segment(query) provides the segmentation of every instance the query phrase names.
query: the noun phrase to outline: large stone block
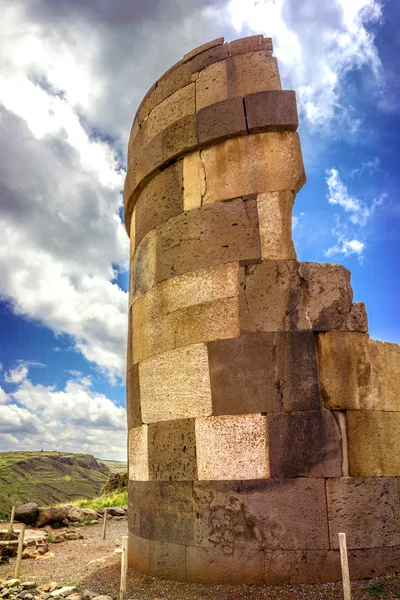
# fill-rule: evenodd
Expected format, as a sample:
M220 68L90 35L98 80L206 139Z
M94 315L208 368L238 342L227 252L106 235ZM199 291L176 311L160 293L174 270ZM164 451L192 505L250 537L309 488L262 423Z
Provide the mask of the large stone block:
M129 531L128 550L128 566L144 574L150 574L150 544L148 539L142 538Z
M183 212L183 161L177 161L153 177L140 193L135 208L135 238L134 249L149 231L163 224L173 217Z
M238 267L234 262L170 278L164 281L136 300L133 306L133 350L135 363L158 353L192 344L231 337L239 335Z
M149 476L150 480L178 481L197 479L196 451L194 419L185 419L156 423L148 424L149 455Z
M279 478L292 477L340 477L342 460L341 439L339 428L332 413L326 410L310 411L268 414L268 429L269 453L271 477Z
M361 333L328 332L317 336L318 358L318 366L320 375L321 389L325 406L331 409L355 409L393 411L400 411L400 345L371 340L367 334Z
M153 229L144 237L138 246L131 262L130 273L130 285L129 302L131 306L135 300L153 287L155 283L156 257L156 235Z
M350 475L354 477L373 477L400 476L400 412L370 411L353 410L346 412Z
M305 583L317 583L329 581L337 581L341 580L341 574L340 557L339 552L331 550L307 550L287 551L277 550L271 551L265 550L265 583L271 585L281 585ZM353 577L353 572L351 568L351 574Z
M196 56L206 51L221 45L224 43L224 37L220 37L203 44L197 47L184 55L183 62L186 62L193 59Z
M210 141L215 141L239 135L247 134L246 122L243 99L239 97L222 101L203 108L197 114L197 120L198 140L201 145Z
M180 61L172 67L158 80L156 89L155 87L156 104L160 103L180 89L185 87L192 82L192 74L188 64Z
M155 540L150 540L149 545L149 557L150 571L153 576L168 579L173 579L179 581L186 581L186 565L185 546L166 542L162 542Z
M328 479L326 484L331 548L338 549L338 532L346 533L348 549L385 547L400 545L400 509L399 494L395 478L351 478Z
M209 583L240 583L257 584L262 583L264 571L264 556L263 551L245 548L240 548L236 549L230 554L226 554L219 548L186 547L186 566L187 578L194 582Z
M256 133L262 131L268 131L289 130L296 131L298 127L298 117L295 92L287 90L271 90L248 95L244 99L246 107L246 114L249 133Z
M258 414L247 415L220 416L197 418L195 423L197 464L199 480L219 480L252 479L269 477L267 426L266 417Z
M205 174L200 151L195 151L185 156L183 160L183 182L184 204L184 210L185 212L194 208L200 207L202 203L202 198L205 194L206 188Z
M190 61L189 66L192 73L196 74L208 66L219 61L224 61L228 56L228 43L223 45L219 45L208 49L200 53Z
M188 115L195 114L195 84L192 83L182 88L181 88L169 96L154 108L149 115L148 120L148 133L149 139L159 134L171 124Z
M195 114L189 114L174 122L164 129L161 135L162 137L162 160L158 164L168 161L177 156L179 156L193 149L198 145L197 136L197 122ZM158 136L152 140L157 139Z
M196 105L197 111L209 105L231 98L266 90L281 90L281 85L279 73L276 59L270 56L264 51L234 55L225 60L220 60L206 67L203 62L201 67L205 66L201 71L196 82Z
M176 217L157 230L157 255L156 280L161 281L170 277L214 265L242 260L259 260L260 256L257 209L255 200L244 201L240 198L229 202L224 202L214 206L203 206Z
M132 366L132 368L127 371L126 382L126 406L128 430L142 425L140 395L139 375L138 368L138 364Z
M136 529L135 534L148 539L183 545L192 545L194 538L194 522L193 503L192 482L163 482L159 481L143 482L134 482L129 482L129 497L132 508L137 515L135 525Z
M299 274L303 283L304 281L307 303L307 311L309 319L311 320L314 331L329 331L335 329L339 329L351 311L353 294L350 282L350 273L347 269L340 265L314 263L308 262L303 262L299 264Z
M261 50L261 45L262 41L266 42L266 39L263 38L263 35L251 35L253 36L248 36L229 42L229 54L232 56L236 54L245 54L251 52L255 52Z
M145 423L211 415L212 409L207 349L204 344L198 344L157 355L140 363L139 370L141 393L142 418Z
M257 204L259 223L261 254L262 260L271 259L275 260L286 259L296 259L296 253L292 238L292 208L294 200L294 194L290 191L285 191L281 192L270 192L262 193L257 195Z
M301 188L305 181L305 176L299 139L297 132L284 131L257 134L233 138L204 149L201 155L204 167L207 186L202 202L206 204L256 193L262 193L272 191L292 191L296 193Z
M129 430L128 435L128 451L129 473L129 479L137 481L149 481L148 441L148 434L147 425L143 425Z
M255 333L245 334L237 338L216 341L208 344L213 410L213 415L230 414L240 414L262 412L275 412L289 410L311 410L320 408L318 379L313 334L309 332L284 332L279 333Z
M240 305L241 327L242 331L253 332L270 332L290 330L311 330L311 323L307 317L305 303L296 261L276 261L268 260L256 265L245 267L241 270L240 283Z

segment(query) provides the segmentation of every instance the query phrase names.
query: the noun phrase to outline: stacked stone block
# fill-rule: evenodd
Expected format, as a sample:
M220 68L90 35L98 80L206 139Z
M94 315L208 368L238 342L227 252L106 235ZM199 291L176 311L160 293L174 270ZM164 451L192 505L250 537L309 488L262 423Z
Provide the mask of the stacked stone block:
M127 394L129 441L129 560L132 567L151 575L187 581L269 583L330 581L340 578L337 532L347 532L352 577L384 574L400 568L400 385L400 347L370 340L365 306L353 301L349 270L336 264L298 263L291 235L291 213L295 196L305 181L294 92L282 90L271 40L255 36L226 43L220 38L190 52L153 85L137 111L130 136L125 194L125 220L131 243Z

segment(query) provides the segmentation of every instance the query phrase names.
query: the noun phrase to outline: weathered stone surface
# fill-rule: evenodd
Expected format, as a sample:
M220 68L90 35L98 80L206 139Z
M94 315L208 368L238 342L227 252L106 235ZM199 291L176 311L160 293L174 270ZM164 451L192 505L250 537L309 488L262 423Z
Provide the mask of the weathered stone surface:
M292 208L294 200L294 194L290 191L285 191L281 192L270 192L262 193L257 195L257 205L259 224L261 255L262 260L271 259L277 260L282 259L296 259L296 253L292 238Z
M228 57L228 44L224 44L209 49L199 54L190 61L189 66L193 74L197 73L205 68L210 65L218 61L222 61Z
M223 44L224 42L224 37L220 37L208 42L201 45L192 50L184 55L182 62L184 63L192 59L196 56L210 49Z
M353 295L350 283L350 272L341 265L319 263L303 262L299 264L299 271L300 277L305 286L308 317L312 323L312 327L314 331L329 331L335 329L339 329L350 313Z
M277 550L271 551L265 550L265 583L272 585L307 583L317 583L329 581L337 581L341 580L340 556L338 551L330 550L307 550L287 551ZM351 569L352 578L353 576L353 570Z
M252 479L269 477L267 426L266 417L258 414L249 415L219 416L197 418L195 423L198 476L199 480L219 480Z
M197 344L155 356L140 363L139 368L141 392L142 416L144 423L210 415L212 411L207 349L204 344Z
M161 225L179 214L183 211L183 161L177 161L153 177L139 195L135 208L135 248L149 231Z
M252 332L271 332L289 330L306 330L311 329L311 325L306 315L304 298L300 283L296 261L275 261L269 260L257 265L251 265L242 269L242 278L240 278L240 305L241 327L242 331Z
M393 546L385 548L380 548L351 550L348 552L349 562L349 567L352 579L373 578L373 577L398 574L400 559L400 546Z
M156 106L157 100L156 93L154 93L157 88L157 82L155 82L150 88L145 95L142 101L139 106L139 107L135 116L138 120L140 125L148 115L152 109Z
M370 411L352 410L346 412L350 475L354 477L377 477L400 476L400 412Z
M192 82L192 76L191 71L187 63L180 61L171 67L158 81L155 91L156 99L156 104L160 103L178 90L186 86Z
M159 164L189 151L197 146L197 123L195 114L189 114L174 122L163 130L162 134L162 160Z
M262 193L270 191L293 190L296 194L305 182L304 168L298 135L297 132L283 131L263 133L233 138L204 149L201 154L204 167L207 186L203 201L206 204L256 193Z
M240 414L262 412L275 412L289 410L310 410L320 408L319 388L313 334L309 332L282 332L280 333L249 333L236 338L208 343L208 347L213 408L213 415L228 414Z
M204 63L196 83L196 106L197 110L214 103L234 97L241 96L265 90L278 90L282 88L276 59L267 55L264 51L239 54L209 65L204 68Z
M16 521L30 525L35 523L37 519L39 510L39 505L35 502L29 502L17 507L15 511L15 519Z
M149 451L149 468L150 480L178 481L189 480L189 481L197 479L196 451L194 419L183 419L149 424L148 429Z
M128 430L142 425L139 377L139 368L138 364L134 364L127 372L126 383L126 402L127 418Z
M73 522L80 522L83 520L84 516L82 509L76 506L74 506L70 505L69 507L68 505L68 511L67 516L68 520L72 521Z
M328 479L326 484L331 548L338 549L338 532L346 532L347 545L348 549L365 548L375 548L400 545L400 510L399 495L395 478L351 478Z
M214 206L203 206L176 217L157 230L157 255L156 280L161 281L172 276L218 264L243 260L258 260L260 256L257 209L255 200L244 201L239 199L228 202L224 202Z
M193 503L192 482L169 482L153 481L151 482L130 482L129 493L132 508L136 516L135 522L130 516L131 528L133 524L135 528L129 529L135 534L148 539L184 545L193 545L194 533L194 522Z
M326 407L332 409L347 409L400 411L400 347L396 344L370 340L368 334L360 333L329 332L317 335L318 361L322 396Z
M295 92L287 90L272 90L268 91L263 91L245 96L246 116L249 133L255 133L261 131L272 131L287 130L296 131L298 127L298 117Z
M229 263L170 278L164 281L145 294L138 298L133 306L133 350L135 363L158 353L192 344L239 335L238 269L237 263Z
M148 133L149 139L160 133L170 125L176 121L184 117L195 113L195 84L193 83L179 89L164 100L153 109L149 115L148 120Z
M342 325L341 329L342 331L357 332L361 332L368 333L368 318L365 305L363 302L358 302L352 304L350 312L348 316Z
M186 567L187 579L197 582L206 583L237 583L242 582L250 584L257 584L262 583L263 579L264 563L264 556L263 551L243 548L236 549L230 554L226 554L219 548L186 547Z
M292 477L340 477L342 460L341 451L341 440L338 426L332 413L326 410L304 411L282 412L268 415L268 428L269 454L271 477L279 478Z
M124 193L126 206L129 206L129 201L132 194L141 181L162 164L164 155L163 142L164 133L174 127L176 123L180 123L183 119L174 123L166 128L163 133L156 136L148 140L147 137L147 128L140 131L133 146L128 152L128 170ZM139 136L143 130L144 139L139 141ZM184 117L186 120L188 117Z
M234 40L229 43L229 54L232 56L236 54L244 54L249 52L253 52L261 50L261 43L263 39L263 35L253 35Z
M67 518L68 508L64 506L59 507L39 507L38 512L38 517L36 523L36 527L42 527L47 524L57 521L57 522L61 522L63 519Z
M158 541L154 540L150 540L150 570L153 576L168 579L173 579L179 581L185 581L186 577L186 567L185 546L181 545Z
M185 156L183 160L183 183L184 205L184 212L201 206L202 200L206 190L206 185L205 174L200 151L195 151Z
M129 233L128 231L130 242L130 260L132 259L136 246L136 214L135 207L134 207L130 216L130 218Z
M130 567L144 574L150 574L150 550L149 552L150 544L149 540L136 535L129 530L128 551L128 563Z
M240 97L222 101L203 108L197 114L197 122L198 140L200 144L210 141L220 140L239 135L247 134L246 122L243 99Z
M138 246L131 262L131 266L130 297L129 296L130 305L140 296L152 288L155 283L156 259L156 233L154 229L144 237Z
M147 425L143 425L129 430L128 434L128 452L129 474L129 479L137 481L148 481L149 479L148 439L148 432Z

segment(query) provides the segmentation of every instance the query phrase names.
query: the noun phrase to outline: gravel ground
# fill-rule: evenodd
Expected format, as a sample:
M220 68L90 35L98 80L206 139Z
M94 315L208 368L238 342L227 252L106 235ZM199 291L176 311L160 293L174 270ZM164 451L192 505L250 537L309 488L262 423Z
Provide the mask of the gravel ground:
M120 546L122 536L127 534L127 520L118 521L110 520L107 527L107 540L102 541L102 525L86 526L79 529L86 539L50 545L50 549L54 554L53 558L42 560L23 560L21 571L21 580L33 580L40 584L52 581L64 584L78 585L81 590L88 589L99 594L117 595L119 590L120 574L120 554L113 552ZM277 586L224 585L198 584L174 582L146 576L131 570L128 580L128 598L136 600L227 600L338 600L343 598L341 583L313 585ZM388 600L400 598L400 577L352 582L352 600L368 600L373 597ZM15 559L11 559L8 565L0 566L0 579L14 575ZM376 584L380 584L384 591L380 591Z

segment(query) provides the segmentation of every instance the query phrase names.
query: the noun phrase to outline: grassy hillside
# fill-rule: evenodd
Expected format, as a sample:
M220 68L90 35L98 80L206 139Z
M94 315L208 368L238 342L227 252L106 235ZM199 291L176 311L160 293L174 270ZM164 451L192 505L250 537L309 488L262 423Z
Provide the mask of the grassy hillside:
M98 495L102 487L107 481L110 471L106 464L96 460L92 455L54 452L0 452L0 516L8 515L13 504L18 505L30 501L35 501L41 506L51 505L83 498L92 498Z
M127 462L118 461L110 460L96 459L97 461L102 463L106 465L107 466L111 473L121 473L127 471Z

